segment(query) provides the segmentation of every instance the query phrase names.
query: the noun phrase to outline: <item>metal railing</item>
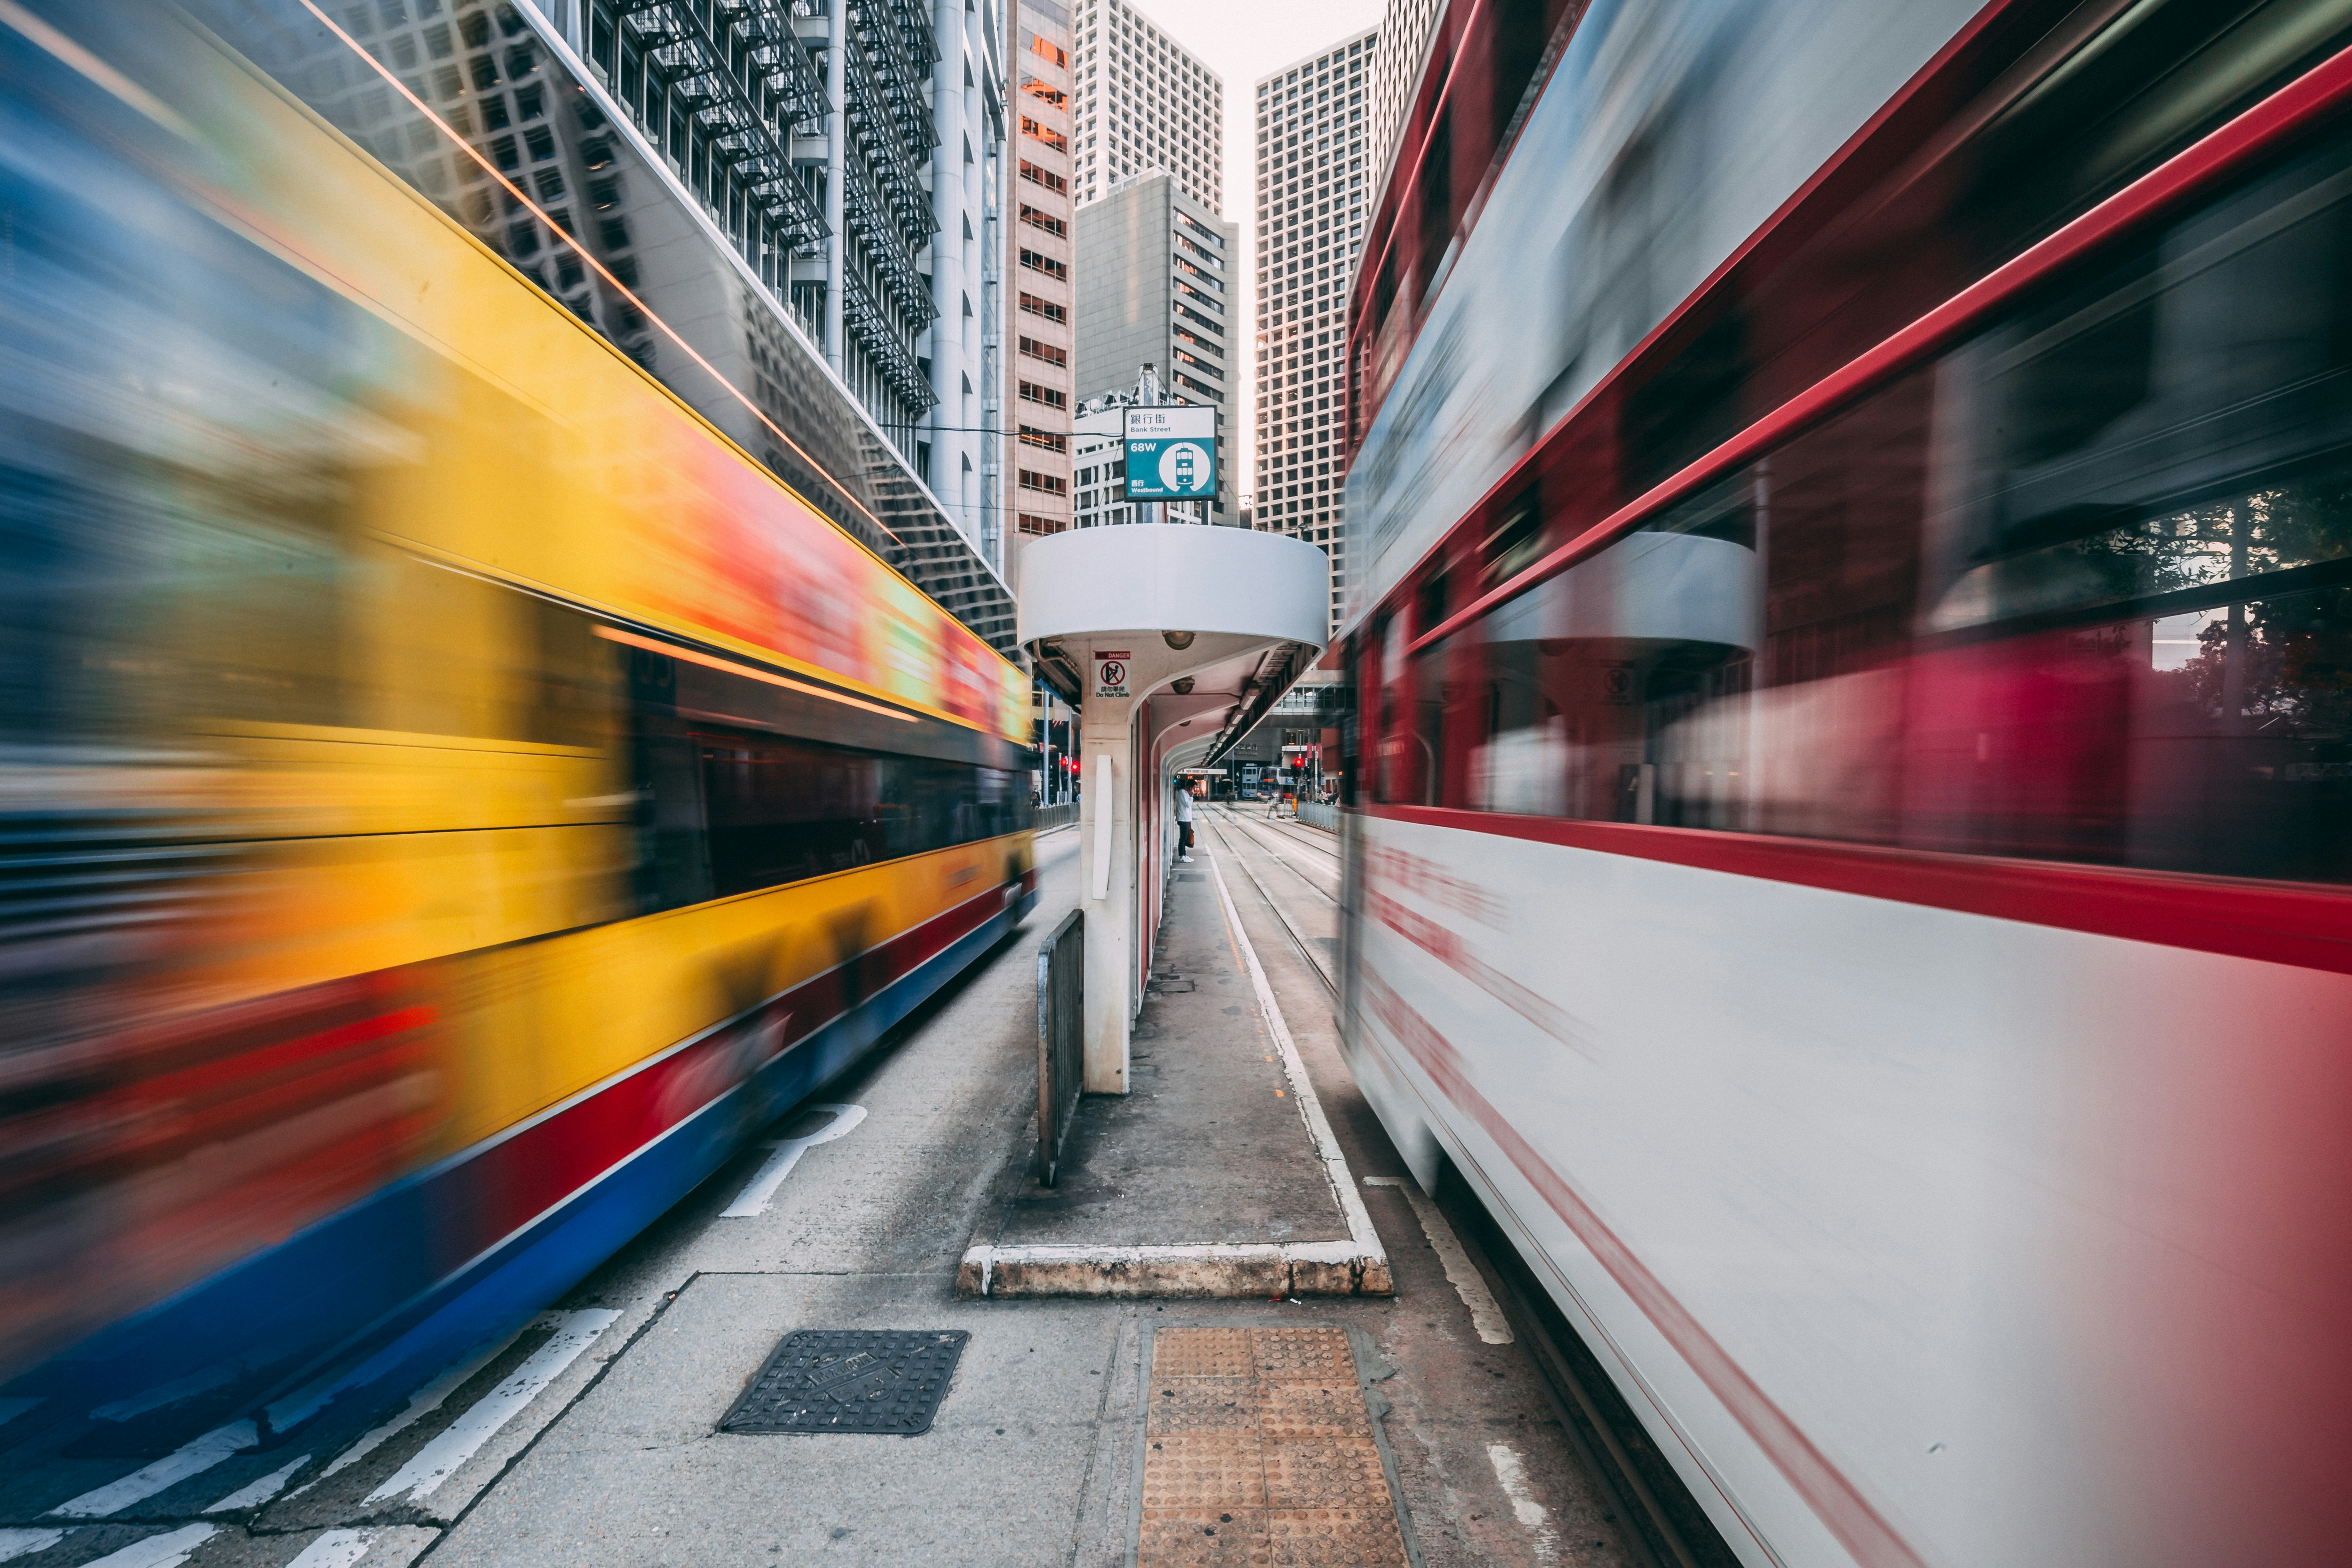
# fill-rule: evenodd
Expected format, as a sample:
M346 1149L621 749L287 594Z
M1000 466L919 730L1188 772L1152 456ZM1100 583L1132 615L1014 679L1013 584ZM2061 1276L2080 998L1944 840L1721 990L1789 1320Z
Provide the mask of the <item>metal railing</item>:
M676 0L621 0L617 9L627 28L635 35L672 99L709 132L716 154L766 217L797 246L813 246L830 232L814 197L793 174L783 124L808 117L824 108L821 88L786 16L763 0L746 0L716 11ZM722 196L714 209L724 219L726 203Z
M1034 807L1033 813L1033 832L1042 833L1075 824L1078 821L1079 803L1071 801Z
M1339 831L1339 808L1333 805L1302 802L1296 807L1296 819L1302 825L1334 833Z
M1037 957L1038 1073L1038 1176L1048 1187L1055 1184L1062 1150L1080 1097L1083 1081L1083 1001L1084 911L1074 909L1041 943Z

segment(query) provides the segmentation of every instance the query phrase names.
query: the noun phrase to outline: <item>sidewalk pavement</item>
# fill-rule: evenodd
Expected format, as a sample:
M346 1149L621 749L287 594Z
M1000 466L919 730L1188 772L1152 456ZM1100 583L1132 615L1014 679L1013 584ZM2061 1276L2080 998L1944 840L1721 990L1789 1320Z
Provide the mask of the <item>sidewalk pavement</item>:
M1058 1185L1047 1188L1036 1180L1031 1142L999 1173L993 1197L959 1268L959 1294L1004 1296L1274 1297L1391 1293L1389 1265L1233 903L1214 852L1202 846L1193 864L1173 866L1150 985L1134 1031L1129 1095L1084 1097L1068 1137Z

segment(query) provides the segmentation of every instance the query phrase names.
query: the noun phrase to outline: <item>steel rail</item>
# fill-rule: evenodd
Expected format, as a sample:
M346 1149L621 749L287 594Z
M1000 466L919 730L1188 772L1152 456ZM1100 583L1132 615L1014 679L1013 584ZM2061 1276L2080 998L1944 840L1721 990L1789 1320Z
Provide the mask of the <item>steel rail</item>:
M1234 862L1258 891L1269 910L1336 1004L1339 994L1335 979L1309 942L1288 917L1238 850L1234 850ZM1234 847L1224 830L1224 820L1215 822L1221 842L1230 849Z
M1280 837L1271 840L1258 838L1254 831L1251 840L1261 844L1271 852L1276 859L1297 877L1320 897L1336 907L1339 901L1337 895L1320 886L1307 871L1294 861L1279 847ZM1259 825L1244 814L1230 813L1225 819L1240 826L1256 828Z

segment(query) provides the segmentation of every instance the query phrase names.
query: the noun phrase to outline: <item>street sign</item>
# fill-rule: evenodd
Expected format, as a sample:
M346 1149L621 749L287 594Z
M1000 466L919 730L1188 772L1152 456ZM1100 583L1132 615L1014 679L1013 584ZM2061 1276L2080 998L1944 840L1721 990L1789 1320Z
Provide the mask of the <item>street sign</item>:
M1125 650L1097 650L1092 653L1094 668L1093 695L1098 698L1125 698L1129 696L1129 652Z
M1126 409L1127 493L1130 500L1196 500L1216 495L1216 410L1212 407L1165 405Z

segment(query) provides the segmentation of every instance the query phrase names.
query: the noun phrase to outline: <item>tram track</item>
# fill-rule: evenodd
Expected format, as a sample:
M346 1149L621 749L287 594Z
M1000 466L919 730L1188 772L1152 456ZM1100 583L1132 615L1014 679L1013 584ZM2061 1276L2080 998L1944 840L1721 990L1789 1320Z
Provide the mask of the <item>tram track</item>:
M1494 1294L1517 1339L1527 1346L1570 1443L1612 1498L1628 1529L1621 1538L1643 1568L1739 1568L1739 1560L1639 1420L1591 1348L1566 1318L1504 1228L1444 1155L1431 1199L1494 1285Z
M1219 803L1219 808L1239 820L1265 829L1275 830L1277 837L1288 842L1294 842L1336 860L1339 857L1337 835L1298 826L1295 819L1271 816L1259 813L1244 813L1230 803Z
M1268 909L1335 1003L1339 994L1336 980L1326 959L1286 913L1235 844L1228 831L1234 821L1229 813L1207 819L1232 860L1259 893ZM1293 867L1301 882L1337 907L1337 900ZM1244 837L1243 843L1254 841Z
M1339 854L1338 836L1332 833L1301 826L1292 818L1256 817L1252 819L1271 829L1278 830L1280 837L1337 860Z
M1272 852L1273 856L1319 897L1336 908L1339 902L1336 888L1327 888L1292 858L1283 846L1289 841L1284 835L1267 835L1265 824L1223 807L1223 814L1216 820L1244 829L1244 839ZM1338 858L1336 848L1328 850L1321 846L1309 845L1305 847L1329 854L1333 859L1335 871Z

